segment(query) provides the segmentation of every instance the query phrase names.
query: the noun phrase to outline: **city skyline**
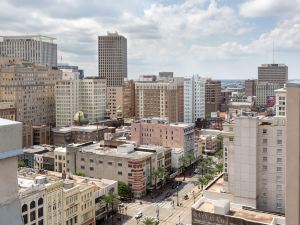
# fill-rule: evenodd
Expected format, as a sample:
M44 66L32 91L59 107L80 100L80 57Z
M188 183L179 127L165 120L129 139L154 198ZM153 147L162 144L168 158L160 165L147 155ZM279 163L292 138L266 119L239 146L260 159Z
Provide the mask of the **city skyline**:
M194 74L205 76L210 76L214 79L237 78L244 79L257 77L257 68L260 64L273 62L273 40L275 48L275 63L284 63L289 66L289 79L296 79L300 68L297 62L300 39L300 17L296 15L300 7L300 2L296 0L283 1L275 0L228 1L224 0L188 0L184 1L174 0L159 1L145 0L141 1L133 0L125 3L114 1L94 1L87 4L83 1L76 1L71 4L67 1L54 2L50 1L38 1L1 1L0 5L1 31L2 35L19 35L40 34L55 37L58 48L58 63L62 62L77 65L83 68L88 76L94 76L98 74L97 61L97 36L105 35L108 31L112 32L117 31L128 39L128 77L135 79L141 74L156 74L160 71L174 71L175 76L186 76Z

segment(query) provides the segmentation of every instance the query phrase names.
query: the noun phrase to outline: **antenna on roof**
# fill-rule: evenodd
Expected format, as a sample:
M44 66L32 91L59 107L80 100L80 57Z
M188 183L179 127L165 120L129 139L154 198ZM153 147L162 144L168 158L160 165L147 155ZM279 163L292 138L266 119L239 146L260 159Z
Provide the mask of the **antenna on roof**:
M273 65L275 63L274 56L274 39L273 42Z

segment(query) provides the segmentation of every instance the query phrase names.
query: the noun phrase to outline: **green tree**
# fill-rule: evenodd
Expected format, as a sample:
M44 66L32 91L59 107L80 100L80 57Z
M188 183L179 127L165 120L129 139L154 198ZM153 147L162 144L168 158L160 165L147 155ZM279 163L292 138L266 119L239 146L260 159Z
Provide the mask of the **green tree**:
M85 177L86 176L85 173L81 172L75 172L74 175L79 176Z
M206 174L204 175L206 176L204 176L207 181L208 184L212 179L213 181L214 176L212 174L208 173Z
M153 178L154 176L155 190L157 190L158 177L160 179L164 177L164 169L160 167L158 169L153 171L152 174Z
M223 163L221 162L217 164L216 165L216 171L219 173L223 172Z
M18 168L25 167L27 167L26 163L22 160L18 160Z
M119 181L118 184L118 194L122 197L131 198L132 196L132 191L129 185L123 182Z
M142 225L155 225L155 219L151 217L145 217L142 221Z
M112 212L111 213L111 224L113 224L114 218L113 219L114 215L114 206L119 204L119 200L117 198L117 194L112 192L109 192L109 193L103 196L103 201L105 202L106 206L107 216L110 210L109 210L110 208Z
M184 181L186 177L186 172L185 174L186 170L187 165L188 167L189 159L185 156L184 156L179 159L181 166L181 168L183 169Z
M197 183L199 189L199 184L201 186L201 190L203 190L204 185L208 184L207 183L207 179L203 176L202 176L198 178Z

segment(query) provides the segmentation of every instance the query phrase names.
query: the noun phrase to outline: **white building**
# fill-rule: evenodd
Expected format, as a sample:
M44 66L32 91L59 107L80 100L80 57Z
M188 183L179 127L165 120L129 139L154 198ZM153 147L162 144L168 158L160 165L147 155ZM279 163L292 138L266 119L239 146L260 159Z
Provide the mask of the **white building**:
M21 218L21 211L20 202L18 196L17 171L17 156L22 154L22 125L21 123L8 120L0 119L0 178L1 182L0 189L0 224L4 224L19 225L23 224Z
M65 173L66 175L66 148L64 147L57 147L59 148L55 148L54 153L54 171L56 172Z
M286 88L283 88L275 90L276 101L275 102L276 116L284 116L285 118L286 114Z
M201 77L198 75L194 75L190 78L185 78L184 81L184 122L187 123L193 123L199 118L205 118L205 87L206 79Z
M37 64L45 65L46 66L53 67L57 66L57 45L58 44L54 43L55 38L38 35L33 36L29 35L27 36L4 36L0 37L0 55L6 56L10 58L17 58L31 62Z
M285 170L286 134L286 117L268 117L246 116L241 116L236 118L232 124L224 125L224 192L234 195L234 202L263 210L284 213L285 209Z
M75 79L57 81L55 87L56 109L56 126L59 127L64 126L68 126L73 124L73 120L75 113L79 111L83 111L87 115L87 119L91 122L95 122L104 118L105 114L106 104L106 81L102 79L90 78L81 80Z

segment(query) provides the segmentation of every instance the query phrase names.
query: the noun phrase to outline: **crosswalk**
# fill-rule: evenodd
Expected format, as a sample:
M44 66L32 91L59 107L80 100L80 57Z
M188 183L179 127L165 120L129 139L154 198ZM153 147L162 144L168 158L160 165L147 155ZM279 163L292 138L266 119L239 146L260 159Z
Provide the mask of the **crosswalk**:
M154 202L153 203L149 202L143 202L143 204L140 204L139 202L131 204L129 204L127 208L129 209L127 210L134 211L139 211L139 210L141 211L147 207L147 208L150 207L155 207L153 208L157 207L167 209L173 209L172 202L170 201L163 201L161 202L156 202L158 203Z

